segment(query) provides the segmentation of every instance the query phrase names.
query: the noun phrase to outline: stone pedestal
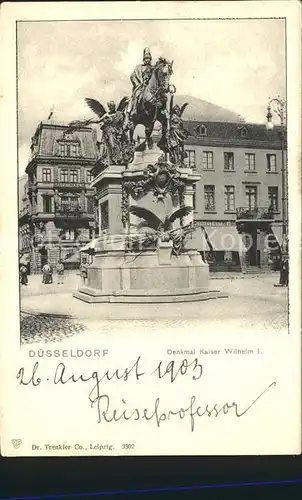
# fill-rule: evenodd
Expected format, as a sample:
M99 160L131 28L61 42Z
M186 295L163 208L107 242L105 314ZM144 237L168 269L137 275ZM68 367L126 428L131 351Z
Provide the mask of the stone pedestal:
M189 168L176 168L168 162L161 163L158 158L164 156L155 144L152 149L136 153L134 160L128 167L112 165L101 170L93 182L100 207L100 237L94 242L95 254L93 263L89 266L87 285L74 293L74 297L89 303L102 302L151 303L195 301L219 297L219 292L209 291L209 266L202 259L200 253L183 245L179 253L174 249L172 240L165 234L142 228L142 219L129 211L130 207L138 206L150 211L163 221L184 205L192 207L193 185L201 178ZM174 219L172 229L181 233L183 227L193 222L193 210L186 217ZM128 244L130 240L143 241L147 231L154 236L153 245L134 247ZM104 203L108 203L107 227L102 226L102 210L104 218Z
M208 265L203 262L199 253L193 251L185 252L179 256L168 256L161 253L161 249L144 251L140 254L133 252L126 253L122 250L113 252L102 252L97 254L93 263L88 270L88 285L79 289L73 296L89 303L100 302L149 303L197 301L217 297L217 292L209 292L209 283ZM166 245L165 250L170 249Z

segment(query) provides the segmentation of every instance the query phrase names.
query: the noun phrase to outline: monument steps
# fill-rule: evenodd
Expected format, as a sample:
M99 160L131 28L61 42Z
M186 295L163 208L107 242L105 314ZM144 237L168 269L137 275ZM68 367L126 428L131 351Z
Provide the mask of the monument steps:
M113 292L112 294L100 292L94 289L83 288L73 293L73 297L77 298L85 302L90 303L139 303L151 304L154 303L172 303L191 302L202 301L219 298L227 298L227 295L219 291L200 290L187 292L182 291L168 292L164 294L162 290L152 291L138 290L137 293L124 291L118 292Z

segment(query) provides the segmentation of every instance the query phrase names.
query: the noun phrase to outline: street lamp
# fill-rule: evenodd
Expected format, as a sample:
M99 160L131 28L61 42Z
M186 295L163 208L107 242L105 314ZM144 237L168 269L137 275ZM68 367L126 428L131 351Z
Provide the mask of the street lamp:
M268 131L272 131L274 128L274 124L272 120L273 116L273 113L279 117L281 126L279 134L280 138L281 148L281 182L282 196L281 200L282 204L282 254L287 253L288 247L288 209L287 186L286 165L285 152L286 116L286 102L278 96L277 98L270 99L267 108L267 112L266 119L267 117L266 127Z

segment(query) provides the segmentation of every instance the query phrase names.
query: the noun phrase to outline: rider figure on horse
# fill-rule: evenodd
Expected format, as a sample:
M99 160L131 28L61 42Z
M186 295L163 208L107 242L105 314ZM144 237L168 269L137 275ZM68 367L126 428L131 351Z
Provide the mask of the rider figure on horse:
M152 59L151 53L149 48L145 48L143 54L143 63L136 66L130 77L131 82L133 86L131 100L130 100L126 115L126 125L128 125L130 120L131 120L132 116L136 114L139 101L142 94L143 89L147 86L152 75L153 70Z

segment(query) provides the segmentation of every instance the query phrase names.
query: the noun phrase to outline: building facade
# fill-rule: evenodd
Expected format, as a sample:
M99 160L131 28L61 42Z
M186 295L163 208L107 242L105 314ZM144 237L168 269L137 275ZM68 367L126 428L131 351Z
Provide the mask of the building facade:
M186 121L183 125L190 133L185 145L187 154L186 163L202 176L193 189L194 222L202 229L196 232L198 241L212 271L274 268L278 267L282 237L282 154L279 127L267 132L265 125L241 123ZM110 210L106 202L98 209L91 182L93 177L91 169L97 170L98 145L94 129L85 127L69 135L67 126L48 122L40 122L32 139L31 156L24 175L19 180L19 252L24 263L30 262L30 272L40 272L46 260L53 266L62 258L66 267L78 267L80 263L80 248L105 228ZM286 164L286 150L283 157Z
M45 262L55 266L59 260L64 261L65 267L76 268L80 263L80 247L94 237L98 229L97 218L97 211L94 198L94 189L90 186L92 179L91 169L94 165L97 158L97 143L94 131L90 128L86 127L70 134L67 126L48 122L40 122L32 139L31 154L26 170L27 175L19 179L19 251L23 260L27 257L30 262L30 270L34 273L40 272Z
M196 223L204 229L208 247L207 257L212 270L240 270L244 267L251 268L273 268L278 266L282 233L282 152L279 126L272 131L267 131L265 125L258 124L188 121L183 124L190 134L186 141L187 163L201 175L201 180L195 185L194 204L194 216ZM286 165L286 151L284 151L284 165Z

